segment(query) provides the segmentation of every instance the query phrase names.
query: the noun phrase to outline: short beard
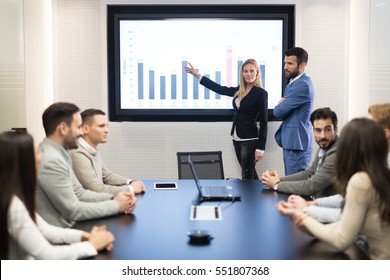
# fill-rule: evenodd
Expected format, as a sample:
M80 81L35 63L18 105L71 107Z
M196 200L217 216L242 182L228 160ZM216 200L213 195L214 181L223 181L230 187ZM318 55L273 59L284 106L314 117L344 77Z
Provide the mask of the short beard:
M78 147L78 143L76 139L76 141L72 141L66 137L64 140L63 145L63 147L67 150L73 149L77 149Z
M298 68L294 70L288 78L288 80L292 80L297 77L300 73L299 72L299 68Z

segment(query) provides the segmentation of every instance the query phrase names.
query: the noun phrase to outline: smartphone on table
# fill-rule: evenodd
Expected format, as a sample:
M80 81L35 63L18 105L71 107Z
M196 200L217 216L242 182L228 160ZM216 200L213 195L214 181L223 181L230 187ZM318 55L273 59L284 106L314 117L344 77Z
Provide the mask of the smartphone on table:
M154 185L154 189L157 190L176 190L177 188L177 183L175 182L155 182Z

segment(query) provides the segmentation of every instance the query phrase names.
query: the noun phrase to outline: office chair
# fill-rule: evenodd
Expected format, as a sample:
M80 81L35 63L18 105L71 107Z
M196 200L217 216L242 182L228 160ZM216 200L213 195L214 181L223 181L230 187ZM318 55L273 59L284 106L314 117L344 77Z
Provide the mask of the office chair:
M225 179L224 174L222 158L222 151L206 151L204 152L177 152L178 168L178 179L194 179L190 169L188 162L188 155L191 155L191 159L193 163L197 173L199 179Z

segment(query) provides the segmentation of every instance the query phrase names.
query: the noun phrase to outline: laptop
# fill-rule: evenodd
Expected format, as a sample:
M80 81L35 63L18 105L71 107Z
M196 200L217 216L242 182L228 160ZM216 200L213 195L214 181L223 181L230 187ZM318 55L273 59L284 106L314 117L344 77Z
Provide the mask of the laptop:
M230 186L201 186L200 181L195 170L195 168L190 155L188 155L188 163L196 184L197 188L198 189L201 201L208 200L224 200L231 201L240 200L241 196L240 194L234 187Z

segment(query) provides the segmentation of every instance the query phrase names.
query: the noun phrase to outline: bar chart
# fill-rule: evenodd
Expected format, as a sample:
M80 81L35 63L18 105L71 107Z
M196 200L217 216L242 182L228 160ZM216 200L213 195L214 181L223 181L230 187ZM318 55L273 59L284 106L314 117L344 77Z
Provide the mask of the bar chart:
M158 98L162 100L168 99L175 100L179 99L186 100L190 99L197 100L201 99L210 100L210 89L204 88L203 96L200 96L201 87L196 79L193 79L192 86L192 99L188 93L189 82L188 75L184 70L180 73L182 89L180 92L181 96L178 96L177 85L177 74L173 73L168 75L164 74L160 74L158 78L152 67L148 72L146 78L144 71L144 63L139 61L137 69L137 77L138 99L143 100L145 99L144 84L148 84L148 90L149 94L148 99L151 100ZM233 83L232 76L232 62L228 65L226 73L222 73L219 69L214 72L214 82L221 84L221 75L225 74L227 82L225 86L234 86L239 84L239 75L238 73L237 78ZM265 65L260 65L260 70L262 73L262 84L265 88ZM237 70L239 73L243 61L241 60L236 61ZM183 69L187 66L188 62L183 60L181 63ZM220 100L222 96L215 94L214 98ZM156 88L156 79L159 80L158 88ZM205 74L206 77L210 78L210 74ZM155 94L159 92L159 97ZM165 81L169 80L170 84Z
M184 108L195 109L232 109L231 97L221 96L200 85L198 79L185 72L184 67L191 63L199 73L225 87L237 87L240 82L240 70L243 62L248 58L255 58L259 64L262 75L262 85L268 92L271 88L276 94L277 102L280 98L281 89L280 78L281 72L280 51L262 43L249 45L229 37L230 32L215 35L211 33L205 34L201 30L210 26L217 30L221 29L218 21L208 22L201 21L191 22L186 21L174 24L167 22L165 26L158 26L158 33L152 22L142 22L142 26L138 26L140 22L131 22L121 27L121 53L120 57L121 85L121 108L166 109L180 109ZM230 27L230 31L243 32L235 24ZM153 38L146 35L153 31Z

